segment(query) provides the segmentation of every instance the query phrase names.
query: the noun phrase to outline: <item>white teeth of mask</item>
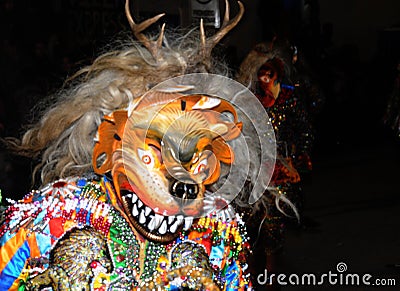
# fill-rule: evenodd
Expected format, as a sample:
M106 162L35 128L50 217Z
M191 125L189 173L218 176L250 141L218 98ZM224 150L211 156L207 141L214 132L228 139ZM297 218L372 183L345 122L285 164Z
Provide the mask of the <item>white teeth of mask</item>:
M135 193L130 193L125 196L131 199L133 204L132 211L132 215L137 218L139 223L146 226L150 232L156 231L163 236L166 232L175 233L183 223L183 230L188 230L191 226L193 222L193 217L184 217L183 215L171 216L164 216L153 212L151 208L143 204L143 203L138 197Z
M148 216L150 214L151 210L150 208L146 206L145 211L145 215Z
M191 217L185 217L184 230L188 230L191 226L193 221L193 218Z
M155 213L154 222L154 227L157 228L159 227L162 222L164 218L163 216L156 214Z
M160 234L165 234L167 230L167 222L164 220L162 224L161 225L161 226L158 231Z
M235 215L235 212L231 206L229 206L228 209L229 219L232 220Z
M139 213L137 208L136 204L133 205L132 214L133 216L137 217Z
M140 214L139 221L139 223L144 224L146 221L145 213L144 212L146 211L142 210Z
M218 213L219 215L219 217L223 220L221 221L226 221L226 217L225 212L226 211L222 210Z
M170 224L175 220L175 216L169 216L168 219L168 224Z
M178 221L176 221L170 228L170 232L173 233L175 233L179 225Z
M149 230L152 231L155 229L155 217L153 216L150 221L147 227L148 227Z
M184 216L182 215L177 215L179 216L176 216L177 221L180 225L183 221L184 219Z

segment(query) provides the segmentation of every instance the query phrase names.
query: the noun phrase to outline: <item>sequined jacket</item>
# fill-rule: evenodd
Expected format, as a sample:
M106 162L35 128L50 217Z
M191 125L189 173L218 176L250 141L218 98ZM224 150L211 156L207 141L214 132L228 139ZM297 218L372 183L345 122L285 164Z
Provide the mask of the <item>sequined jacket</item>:
M112 184L104 177L97 181L80 178L73 178L52 183L37 191L33 191L19 201L13 201L4 214L0 228L0 290L28 290L44 286L59 290L108 290L135 290L139 287L145 290L176 290L181 286L202 290L251 290L245 255L249 247L244 226L239 216L233 221L220 221L210 217L204 217L197 220L188 231L183 231L176 240L168 244L164 244L140 240L128 224L127 220L109 201L110 191L114 191Z

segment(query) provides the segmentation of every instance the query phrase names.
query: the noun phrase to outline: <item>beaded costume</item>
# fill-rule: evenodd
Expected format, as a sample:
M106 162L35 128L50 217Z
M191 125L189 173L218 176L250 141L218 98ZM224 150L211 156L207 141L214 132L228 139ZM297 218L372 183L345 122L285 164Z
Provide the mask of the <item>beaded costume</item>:
M54 290L118 290L129 290L133 287L142 287L146 290L154 290L160 286L165 290L174 290L180 286L204 286L208 288L213 285L222 286L228 281L232 286L227 286L227 290L243 289L248 283L248 277L243 272L243 267L247 264L244 255L248 245L244 226L240 219L226 222L210 217L200 219L188 229L182 231L177 239L166 245L150 241L141 242L136 236L125 219L111 204L111 197L115 195L113 187L105 176L98 181L76 178L58 181L28 195L8 208L5 219L7 223L1 227L2 247L8 250L8 261L2 260L1 286L3 290L11 289L20 290L25 287L30 290L47 285L57 286ZM204 277L212 278L215 273L215 284L212 280L206 281ZM204 258L209 258L210 265L206 264ZM197 263L202 256L201 264ZM169 268L175 271L168 273ZM74 229L82 230L74 233Z

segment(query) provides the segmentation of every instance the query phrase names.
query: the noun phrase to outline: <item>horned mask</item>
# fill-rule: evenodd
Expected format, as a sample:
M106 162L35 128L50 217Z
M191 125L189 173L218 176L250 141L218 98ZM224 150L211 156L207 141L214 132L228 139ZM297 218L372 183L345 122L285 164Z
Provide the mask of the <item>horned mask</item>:
M239 172L234 165L237 154L229 144L239 139L247 147L243 136L241 137L242 124L238 117L237 109L230 100L239 93L247 90L221 76L202 74L185 75L160 84L138 98L133 98L125 109L115 111L105 116L104 121L99 127L93 154L92 166L97 174L110 176L113 181L116 191L113 203L128 219L133 227L145 238L160 242L168 242L174 239L181 231L189 228L194 219L224 208L242 188L246 180L251 164L247 162ZM199 45L198 53L181 60L181 68L197 68L199 72L208 71L211 65L210 56L212 49L226 33L236 26L244 12L243 5L238 1L240 10L236 18L230 19L228 1L226 1L226 10L221 29L214 35L207 38L201 21ZM142 31L161 18L162 14L138 24L134 22L129 10L129 2L126 1L126 15L136 38L146 47L160 71L160 75L171 66L165 53L168 49L163 46L164 25L159 36L156 40L149 40ZM227 173L236 172L234 182L226 180ZM246 154L240 153L241 159L249 161L248 151L244 148ZM259 187L264 188L270 175L266 175ZM263 124L269 120L263 113L258 116L264 116ZM261 107L253 111L260 111Z
M181 230L189 228L194 219L224 209L245 184L250 167L251 154L248 143L242 134L242 124L236 107L230 99L234 98L233 92L246 93L239 99L253 104L257 98L239 84L227 78L216 75L202 74L191 74L164 82L133 102L124 110L118 110L105 117L99 128L97 140L93 154L93 166L97 174L107 174L112 177L116 191L115 203L122 209L135 229L144 237L155 241L168 242L175 238ZM274 132L268 126L262 131ZM247 115L240 111L241 116Z

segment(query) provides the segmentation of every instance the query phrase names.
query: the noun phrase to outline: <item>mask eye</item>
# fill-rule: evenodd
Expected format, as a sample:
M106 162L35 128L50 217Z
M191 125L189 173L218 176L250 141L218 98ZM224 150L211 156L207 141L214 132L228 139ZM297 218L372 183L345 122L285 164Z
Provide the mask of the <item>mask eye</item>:
M138 154L139 158L146 166L150 167L154 167L154 158L150 150L146 150L138 149Z
M259 80L265 83L269 83L274 76L274 72L272 70L268 70L263 73L263 74L259 76Z
M195 168L193 172L193 174L197 174L203 172L205 170L206 170L208 163L206 159L205 159L201 161Z
M146 150L138 148L138 156L139 158L146 166L150 168L159 167L160 163L158 156L157 150L153 147L151 146Z

